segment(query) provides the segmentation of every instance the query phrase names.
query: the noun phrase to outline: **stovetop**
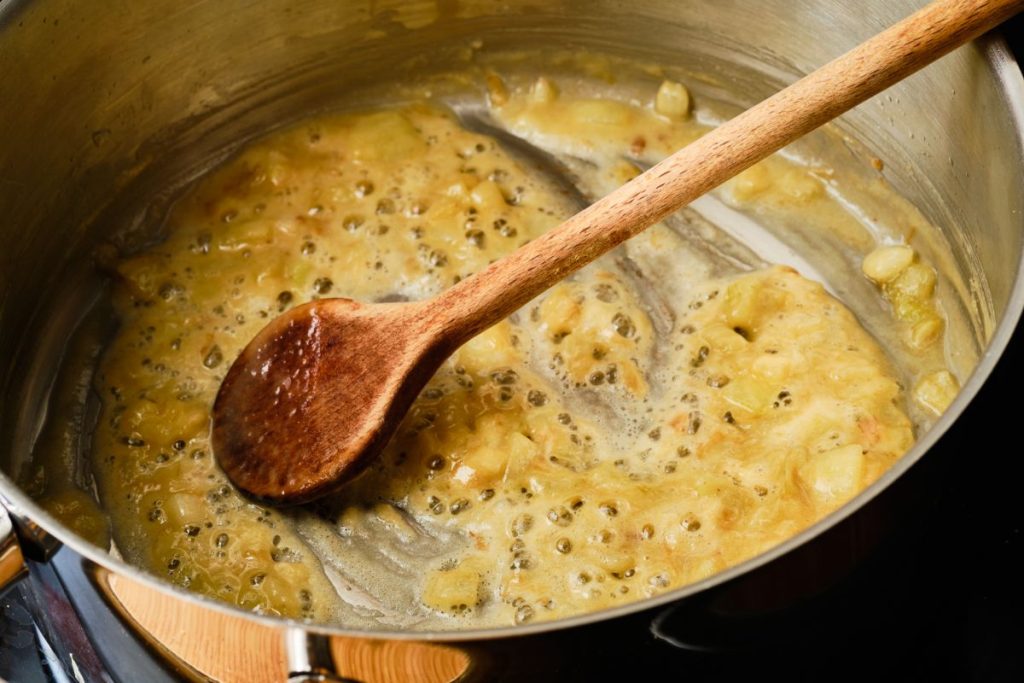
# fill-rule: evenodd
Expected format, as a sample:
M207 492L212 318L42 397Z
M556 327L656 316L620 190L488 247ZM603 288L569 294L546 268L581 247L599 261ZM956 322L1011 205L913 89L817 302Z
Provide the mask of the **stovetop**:
M1014 435L995 431L1009 418L1008 404L1020 389L1024 359L1024 325L1019 325L1009 348L982 392L929 456L948 460L937 508L914 532L879 552L857 573L833 589L815 607L729 632L729 625L702 623L700 615L694 615L694 639L660 638L650 631L625 632L610 628L585 643L570 643L572 650L548 663L551 680L649 680L728 681L750 677L795 680L966 680L986 683L1024 680L1024 544L1021 533L1024 483L1005 462L1021 456ZM19 683L44 683L67 680L62 673L48 670L31 619L15 589L0 602L0 678ZM1020 60L1024 60L1024 18L1016 18L1006 32Z

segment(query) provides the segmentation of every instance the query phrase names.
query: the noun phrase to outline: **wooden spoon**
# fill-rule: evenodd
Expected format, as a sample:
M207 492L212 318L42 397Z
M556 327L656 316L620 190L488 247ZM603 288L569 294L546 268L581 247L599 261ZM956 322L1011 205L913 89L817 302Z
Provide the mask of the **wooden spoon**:
M288 311L267 325L240 354L222 383L213 410L213 449L223 469L238 487L267 501L298 503L329 493L354 476L384 448L420 390L448 356L464 342L504 318L576 270L765 157L1015 14L1024 0L943 0L933 3L697 140L552 230L430 300L420 302L365 305L348 299L321 299Z

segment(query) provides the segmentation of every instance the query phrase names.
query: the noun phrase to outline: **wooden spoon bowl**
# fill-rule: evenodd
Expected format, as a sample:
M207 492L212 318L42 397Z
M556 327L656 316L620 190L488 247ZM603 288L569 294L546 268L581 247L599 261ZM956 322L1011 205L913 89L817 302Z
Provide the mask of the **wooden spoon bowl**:
M251 494L271 501L305 502L330 491L358 472L384 445L424 385L452 350L440 337L425 335L427 306L421 303L362 304L352 300L336 298L314 301L298 307L272 321L245 348L224 379L213 408L213 447L223 470Z

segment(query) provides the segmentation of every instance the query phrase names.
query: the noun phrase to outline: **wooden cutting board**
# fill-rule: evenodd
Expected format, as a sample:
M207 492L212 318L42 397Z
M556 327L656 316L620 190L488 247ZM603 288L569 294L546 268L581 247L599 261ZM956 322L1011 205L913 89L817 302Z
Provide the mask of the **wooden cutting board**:
M280 683L288 679L288 670L283 629L265 625L236 615L207 608L193 602L176 599L125 577L108 574L100 579L101 587L115 609L135 632L185 680L231 683ZM330 637L330 648L342 676L366 683L448 683L462 679L470 670L471 659L467 653L452 646L421 642Z

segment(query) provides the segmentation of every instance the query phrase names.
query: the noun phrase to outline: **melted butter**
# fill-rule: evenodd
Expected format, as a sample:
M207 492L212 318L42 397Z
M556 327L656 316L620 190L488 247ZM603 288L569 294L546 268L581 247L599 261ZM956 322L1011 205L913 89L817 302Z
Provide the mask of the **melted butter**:
M559 223L573 208L487 137L467 132L443 112L424 104L404 108L318 119L260 141L199 183L171 214L165 242L119 264L115 303L123 324L105 354L96 383L105 401L92 448L98 488L126 558L193 590L258 611L368 627L457 628L550 619L636 600L697 580L763 551L831 512L884 472L914 440L895 371L875 341L824 287L780 266L755 271L738 262L724 269L679 231L659 224L459 349L424 390L381 460L340 494L305 511L272 511L239 497L216 466L209 449L209 410L223 374L248 340L277 313L319 296L344 296L367 301L428 297ZM701 125L669 120L643 107L599 98L532 98L507 93L496 114L518 134L582 160L580 181L597 193L627 180L637 170L622 157L654 158L703 134ZM735 201L841 214L813 174L774 158L731 184Z

